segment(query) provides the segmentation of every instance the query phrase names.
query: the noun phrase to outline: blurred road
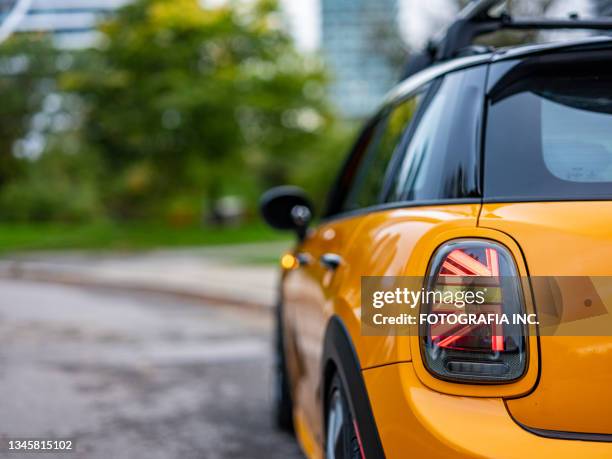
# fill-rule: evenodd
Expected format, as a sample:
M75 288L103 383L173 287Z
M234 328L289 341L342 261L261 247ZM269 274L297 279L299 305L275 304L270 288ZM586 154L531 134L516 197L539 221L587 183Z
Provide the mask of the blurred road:
M0 278L55 282L76 285L100 286L159 293L168 293L223 304L236 304L267 308L274 304L278 275L278 259L288 246L287 240L282 242L241 244L206 247L198 247L130 252L68 251L35 252L4 254L0 258ZM238 281L241 288L235 288Z
M75 454L41 454L40 457L119 458L279 458L288 459L302 457L293 438L273 431L270 420L269 401L271 392L270 317L263 312L207 306L166 296L129 293L0 279L0 436L66 438L76 439ZM0 453L0 457L34 457L26 455Z

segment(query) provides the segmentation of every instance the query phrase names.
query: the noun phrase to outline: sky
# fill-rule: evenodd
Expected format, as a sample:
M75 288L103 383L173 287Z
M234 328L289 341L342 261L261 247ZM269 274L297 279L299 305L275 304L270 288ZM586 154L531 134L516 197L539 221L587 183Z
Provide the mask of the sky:
M398 21L401 34L405 41L410 44L412 48L421 48L434 31L451 22L457 11L455 6L456 2L449 0L399 0L400 6ZM320 41L319 0L280 0L285 12L297 44L301 49L309 51L317 49ZM557 0L553 6L550 14L558 16L566 15L569 11L574 11L584 15L588 15L590 8L589 0Z
M317 48L320 41L319 0L281 0L282 5L287 14L287 18L290 24L290 28L295 38L297 45L302 49L309 50L313 50Z

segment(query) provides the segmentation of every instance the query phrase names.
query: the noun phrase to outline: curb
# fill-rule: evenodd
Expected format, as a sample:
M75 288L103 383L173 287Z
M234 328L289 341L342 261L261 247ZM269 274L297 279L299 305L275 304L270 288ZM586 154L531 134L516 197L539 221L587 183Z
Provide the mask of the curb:
M28 267L26 263L15 261L10 261L0 264L0 279L33 281L38 282L58 284L81 287L92 287L116 290L167 295L180 298L205 302L210 305L244 308L257 311L273 311L270 306L257 301L253 301L219 294L213 294L198 290L192 290L166 285L127 281L116 282L103 279L96 279L95 276L78 274L72 271L64 270L60 272L37 268Z

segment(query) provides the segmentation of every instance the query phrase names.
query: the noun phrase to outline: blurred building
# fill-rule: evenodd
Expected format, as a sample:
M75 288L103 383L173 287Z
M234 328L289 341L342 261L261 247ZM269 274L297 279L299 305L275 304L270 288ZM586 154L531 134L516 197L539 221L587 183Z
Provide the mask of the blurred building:
M129 1L130 0L33 0L27 14L20 23L16 31L24 32L41 31L53 33L57 45L63 47L83 47L92 45L97 39L95 28L98 20Z
M321 0L321 46L322 52L332 74L331 97L344 116L350 118L359 118L369 115L381 102L384 96L397 80L398 74L397 69L389 52L389 40L399 39L397 18L398 12L398 0Z

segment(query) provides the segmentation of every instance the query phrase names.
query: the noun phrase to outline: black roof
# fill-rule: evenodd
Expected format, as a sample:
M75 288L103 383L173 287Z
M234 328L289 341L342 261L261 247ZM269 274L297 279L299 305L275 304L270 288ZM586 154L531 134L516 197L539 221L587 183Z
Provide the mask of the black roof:
M534 55L566 51L600 49L612 50L612 37L599 36L549 43L529 44L499 49L485 53L460 57L443 61L436 61L397 84L387 95L384 105L393 104L402 100L426 82L450 72L469 67L511 59L526 57Z

